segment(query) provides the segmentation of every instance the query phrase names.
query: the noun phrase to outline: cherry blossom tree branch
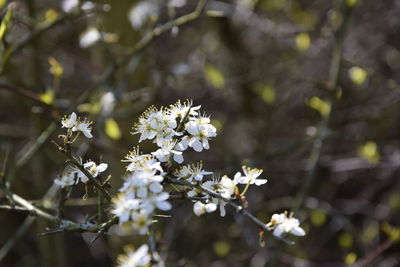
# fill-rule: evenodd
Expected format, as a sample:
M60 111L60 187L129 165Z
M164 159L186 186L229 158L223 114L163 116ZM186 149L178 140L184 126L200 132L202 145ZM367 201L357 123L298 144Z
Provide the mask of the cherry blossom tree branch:
M97 179L93 177L89 171L76 159L65 149L59 145L55 142L53 142L57 147L60 152L64 154L67 158L69 162L79 169L93 184L103 195L106 200L110 203L111 203L112 196L110 194L102 185Z
M69 231L78 232L95 232L104 231L108 230L110 226L114 225L118 221L118 217L114 216L107 221L103 223L98 224L94 224L89 222L80 223L65 219L62 219L43 210L33 205L29 201L14 193L10 192L11 197L18 206L19 204L18 210L27 212L31 215L42 219L54 224L59 225L59 228L49 232L44 233L44 235L56 233L61 232L71 232Z
M175 184L180 185L187 186L191 188L195 188L213 197L221 200L225 202L236 210L236 212L248 218L255 224L265 231L270 231L270 228L267 227L265 223L260 220L256 217L249 211L244 206L237 203L231 199L226 198L215 192L206 188L199 184L196 184L182 180L180 180L173 178L169 177L165 177L164 180L167 183ZM289 244L293 245L295 243L293 242L285 239L279 238Z

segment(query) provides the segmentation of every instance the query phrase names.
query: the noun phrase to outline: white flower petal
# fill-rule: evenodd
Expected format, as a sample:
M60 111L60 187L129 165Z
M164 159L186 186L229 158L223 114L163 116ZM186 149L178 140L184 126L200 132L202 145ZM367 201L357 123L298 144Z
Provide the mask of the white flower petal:
M180 154L174 154L173 159L179 164L183 163L184 159L182 155Z
M165 211L170 210L172 206L171 205L170 203L166 201L161 201L163 202L158 202L156 205L158 209Z
M297 236L303 236L305 235L305 231L300 227L296 227L292 229L290 233L291 233Z

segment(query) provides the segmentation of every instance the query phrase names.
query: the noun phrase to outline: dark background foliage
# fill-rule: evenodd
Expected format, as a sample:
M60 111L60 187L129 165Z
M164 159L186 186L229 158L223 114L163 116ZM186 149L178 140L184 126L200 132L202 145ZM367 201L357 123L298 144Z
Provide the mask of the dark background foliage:
M2 57L0 84L0 157L13 191L50 211L56 204L58 192L49 192L56 197L49 201L40 201L52 186L54 178L62 171L64 159L51 142L62 132L59 122L61 116L74 110L94 121L93 140L82 140L76 147L76 154L85 154L85 158L108 163L113 193L120 185L125 166L119 160L137 143L138 137L129 134L133 124L146 107L172 104L178 99L191 99L211 116L212 122L218 129L218 136L210 142L210 151L185 155L187 161L203 160L206 170L233 176L243 164L263 169L268 182L265 186L251 188L247 198L250 210L266 223L274 212L295 211L307 233L293 247L266 235L264 248L259 245L258 228L231 208L223 219L217 213L197 217L193 215L191 203L176 200L170 218L160 220L156 227L158 244L168 266L345 266L355 262L363 266L399 266L399 255L400 166L399 133L400 69L400 2L395 0L376 1L372 0L343 1L269 0L208 1L205 12L197 19L158 36L142 50L130 57L125 55L153 28L194 10L197 1L190 1L173 11L162 1L152 1L160 7L160 13L140 29L131 28L127 14L137 0L95 1L95 9L85 14L77 12L65 13L59 1L29 0L14 2L14 12L1 45ZM140 245L144 239L139 236L122 236L115 228L92 244L93 234L63 233L57 235L41 236L48 226L44 221L30 219L24 214L0 210L0 236L1 252L12 238L17 241L0 262L1 266L112 266L125 243ZM91 192L88 201L83 201L84 188L78 185L65 212L71 219L82 220L96 212ZM88 48L79 47L80 35L91 27L104 33L103 39ZM105 112L99 101L107 91L116 96L116 105L112 112ZM49 70L51 56L63 67L63 73L59 82ZM4 63L7 49L20 42L24 44ZM65 16L59 23L40 32L40 27ZM9 1L0 1L3 5L0 14L4 21ZM155 148L149 141L140 145L146 152ZM42 132L51 134L44 143L40 144ZM123 58L127 64L113 68ZM57 123L57 129L48 128L53 121ZM113 135L118 128L122 136ZM112 75L102 78L111 69ZM0 202L7 203L2 194Z

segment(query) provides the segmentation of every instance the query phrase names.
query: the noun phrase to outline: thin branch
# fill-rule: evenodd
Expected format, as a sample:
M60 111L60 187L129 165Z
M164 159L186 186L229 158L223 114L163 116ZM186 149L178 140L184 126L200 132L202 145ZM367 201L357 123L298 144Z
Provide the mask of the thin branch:
M1 247L0 252L0 263L16 243L25 233L30 227L36 219L37 218L33 217L30 216L26 218L22 224L18 229L13 235L10 239L8 239L6 243Z
M17 171L27 163L39 149L47 140L49 138L56 128L56 122L55 124L54 122L49 125L33 143L27 148L21 151L25 151L23 155L16 161L16 163L10 171L9 175L8 175L6 183L7 187L9 187L17 172Z
M51 105L46 103L41 100L39 95L36 93L32 91L22 88L6 83L2 82L0 82L0 89L4 89L10 92L15 93L24 97L30 100L32 100L36 102L36 103L50 108L53 106Z
M63 221L62 220L56 216L52 215L49 213L43 210L38 208L33 205L28 201L18 195L14 193L10 192L12 198L15 203L21 206L27 210L30 214L31 215L42 218L47 221L54 223L59 224Z
M206 188L199 184L196 184L189 182L168 177L165 177L164 180L165 182L174 184L187 186L191 188L196 188L201 191L213 197L221 200L225 202L231 206L235 209L237 213L241 214L246 217L250 219L253 223L257 225L262 229L269 232L270 230L266 225L266 224L253 215L253 214L241 205L236 203L236 202L231 199L226 198L217 193ZM292 242L284 239L280 239L290 244L295 244Z
M200 0L197 5L195 10L188 14L184 15L162 25L155 28L146 34L144 36L135 46L130 49L125 56L124 56L107 70L93 86L87 90L83 92L76 102L76 103L80 103L84 102L90 92L96 89L109 81L112 76L121 68L127 64L128 64L132 57L145 49L154 39L154 38L159 36L175 27L180 26L195 20L201 15L204 10L207 0Z
M30 210L28 209L17 206L7 205L0 205L0 210L11 211L21 212L25 213L28 212L29 214Z
M362 267L369 264L370 263L377 257L381 254L387 249L391 246L393 245L394 241L389 238L380 244L373 250L363 258L362 258L350 266L353 267Z
M148 243L150 250L151 257L154 262L158 264L156 265L160 267L165 267L165 263L161 256L159 254L156 247L156 241L154 235L154 231L153 227L151 227L149 228L148 237Z
M64 13L57 17L54 21L50 22L45 22L39 25L39 27L30 33L24 36L17 42L7 49L4 53L1 59L0 70L0 74L3 72L9 61L12 56L22 50L26 46L41 35L59 24L63 23L69 19L74 18L79 16L84 13L80 11L69 13Z
M295 205L293 209L296 212L303 204L304 200L307 196L314 182L317 169L319 163L325 139L326 139L330 120L332 114L333 96L332 99L328 100L328 104L332 107L328 113L323 115L319 124L316 138L314 141L307 165L307 174L303 181L301 188L297 195ZM329 79L327 84L328 88L333 95L337 89L339 82L339 75L342 63L343 44L346 31L352 9L347 5L346 1L342 1L341 8L343 16L343 20L341 25L335 33L335 39L329 75Z

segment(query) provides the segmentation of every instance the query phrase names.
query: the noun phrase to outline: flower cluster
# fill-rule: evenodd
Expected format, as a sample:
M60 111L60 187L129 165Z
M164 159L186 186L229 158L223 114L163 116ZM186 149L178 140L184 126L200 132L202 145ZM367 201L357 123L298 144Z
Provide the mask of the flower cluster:
M204 148L209 150L208 139L216 136L216 128L210 124L209 118L199 115L200 106L192 107L192 102L188 101L184 103L178 102L166 108L157 109L153 105L145 111L134 126L134 134L140 134L139 141L151 140L158 146L157 150L148 154L140 153L139 147L135 147L122 161L128 163L127 170L127 175L123 178L124 182L117 197L113 199L113 206L112 213L119 217L119 224L135 230L140 234L145 234L151 224L155 210L169 211L172 205L168 202L169 193L165 191L162 183L167 173L162 169L168 165L172 164L172 160L179 164L184 163L183 152L189 147L193 147L195 151L200 151ZM177 173L178 177L192 181L202 181L203 176L213 173L204 171L201 163L182 167Z
M228 203L238 209L247 207L245 195L251 185L261 186L268 182L260 177L264 170L245 166L231 178L227 175L220 177L211 172L204 170L202 162L183 165L184 159L184 152L190 148L197 152L209 149L209 140L217 135L216 129L211 123L209 118L199 112L200 106L192 106L192 102L188 101L183 103L179 101L167 108L156 109L153 105L143 113L133 128L133 134L139 134L139 143L146 140L151 140L157 148L152 152L142 154L138 145L121 161L127 163L126 170L122 185L116 197L112 198L112 206L110 212L118 218L119 225L124 229L132 230L141 235L147 234L157 210L168 211L172 208L169 190L175 190L180 192L173 197L183 197L193 201L193 213L197 216L214 212L219 209L220 216L226 216L226 211L225 207ZM97 164L91 160L83 164L81 160L77 166L68 166L60 177L53 182L63 188L82 182L86 184L90 179L84 174L89 172L94 179L108 168L106 163ZM281 214L274 214L269 223L265 224L264 229L272 231L274 236L281 238L289 233L300 237L306 234L300 226L299 220L286 212ZM137 250L127 249L126 254L118 257L119 266L125 267L138 266L150 266L151 259L148 245L143 245ZM62 127L69 129L65 145L72 139L73 132L81 132L87 137L92 138L90 124L86 119L82 120L74 113L62 119ZM174 184L183 187L177 189ZM88 172L81 172L83 167ZM157 261L153 256L153 263Z
M273 235L280 238L284 236L285 234L289 233L298 236L303 236L305 235L305 231L299 226L300 224L298 219L294 218L292 213L288 216L288 212L283 212L285 213L278 214L274 214L271 218L270 222L266 226L272 230L273 230Z
M68 135L72 135L73 132L81 132L88 138L92 138L91 129L90 125L93 123L84 119L82 120L81 118L77 116L75 112L72 113L72 114L68 116L64 116L61 122L62 124L62 128L67 128L68 130Z
M141 155L138 148L137 148L129 154L124 161L129 162L127 175L123 178L125 182L119 190L120 192L117 197L113 199L113 208L112 213L118 216L120 225L127 226L135 230L140 234L146 234L151 223L153 214L156 209L167 211L171 209L171 205L167 200L169 197L169 193L165 192L161 183L164 179L163 177L164 173L160 163L154 156L149 154Z
M120 255L118 256L117 261L119 267L144 267L149 266L151 259L151 257L149 253L149 249L148 245L143 245L140 247L135 251L132 246L129 246L125 247L125 253L127 254Z
M143 115L139 118L139 122L135 124L133 134L140 134L139 142L148 139L153 140L161 150L154 152L161 161L167 159L169 155L173 154L175 162L183 163L182 151L185 151L189 147L193 148L195 151L200 152L204 149L209 149L208 139L216 136L216 128L210 124L210 119L204 115L200 115L198 111L200 106L192 107L192 102L181 103L179 100L176 104L172 105L168 108L162 108L159 110L152 106L145 111Z
M64 171L61 176L55 179L54 183L62 188L66 187L71 186L78 183L80 181L85 184L89 181L89 178L78 168L74 166L72 167L68 166ZM83 166L91 175L94 179L95 178L101 173L105 171L108 167L107 163L102 163L98 165L94 162L93 161L89 161L85 163L84 162Z
M266 183L267 179L257 179L263 170L242 166L243 174L239 172L236 173L233 179L230 178L226 175L220 178L215 178L199 184L204 188L223 197L225 199L209 196L204 191L193 189L186 194L190 197L199 196L208 196L208 199L204 203L201 201L196 201L193 207L194 213L198 216L215 211L218 204L220 208L220 215L225 216L226 212L225 207L226 201L234 199L238 196L244 196L250 184L254 184L258 186ZM202 165L200 163L197 168L189 167L185 166L176 173L176 177L179 179L186 179L191 182L194 179L200 182L205 174L211 174L213 173L201 170ZM238 184L246 184L246 186L240 195Z
M182 179L191 182L194 180L198 182L202 181L204 176L208 175L212 175L214 173L203 170L203 166L202 162L198 162L193 164L189 165L182 166L181 168L175 171L175 175L178 179Z

